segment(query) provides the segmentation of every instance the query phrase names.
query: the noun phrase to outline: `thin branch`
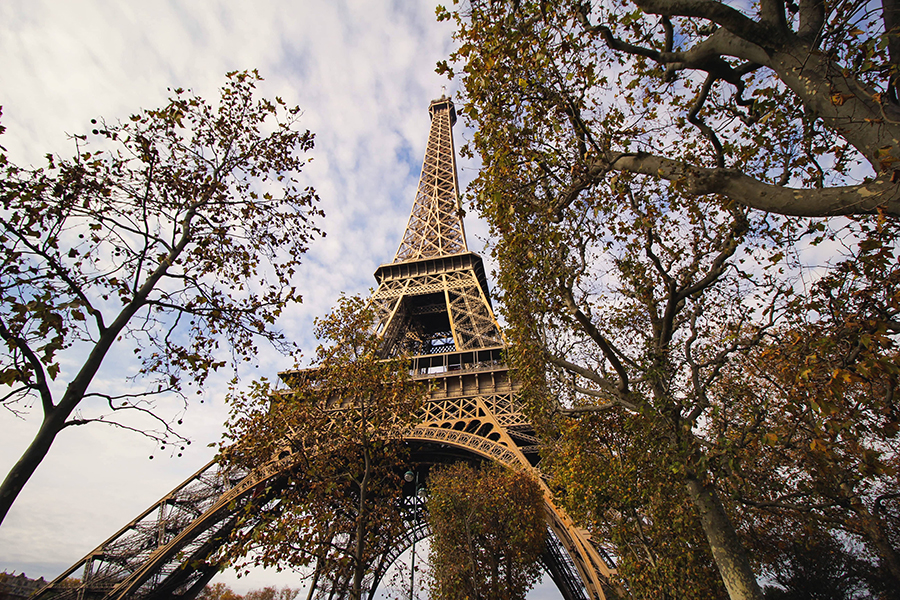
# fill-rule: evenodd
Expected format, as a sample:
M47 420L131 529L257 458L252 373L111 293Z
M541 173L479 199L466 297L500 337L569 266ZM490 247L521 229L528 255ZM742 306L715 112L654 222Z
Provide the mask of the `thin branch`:
M697 95L694 103L687 117L688 121L700 129L703 135L710 141L715 151L715 160L717 168L725 168L724 154L722 146L714 130L702 120L699 114L714 84L718 78L712 73L709 73L703 85Z
M83 398L99 398L104 399L114 410L118 410L135 407L133 405L115 407L111 405L116 401L126 399L144 399L153 396L176 392L176 388L163 388L158 390L139 393L114 395L105 394L97 392L93 392L84 394Z
M9 409L13 413L18 415L20 413L12 409L7 403L15 396L27 390L32 390L37 387L34 385L25 385L14 389L0 399L0 403Z
M46 374L41 361L33 351L26 340L11 333L2 319L0 319L0 337L10 345L19 349L23 354L33 370L36 378L36 383L29 386L38 390L40 397L43 411L45 415L49 415L56 407L53 402L52 394L49 388Z
M0 221L6 231L15 236L18 240L35 254L45 260L51 269L66 285L71 293L79 299L88 312L95 318L98 328L102 332L105 328L102 315L99 310L95 309L90 301L85 294L81 286L74 281L67 269L53 256L39 248L17 229L10 224L6 219L0 217Z
M103 417L96 418L78 418L67 420L63 427L79 426L92 423L103 423L121 429L138 433L149 439L162 443L171 443L169 436L173 436L181 442L188 442L190 439L179 434L166 424L164 433L159 433L145 429L130 426L114 421L107 420ZM160 421L165 422L151 412L146 411Z
M776 508L790 510L800 512L812 512L816 510L820 510L832 507L837 504L833 502L820 504L796 504L779 501L754 501L744 498L737 499L743 504L757 508ZM792 496L801 494L792 494Z
M739 238L743 236L749 228L747 220L742 216L736 216L729 231L723 247L712 263L706 275L699 281L691 286L681 290L679 294L679 299L686 299L699 293L714 283L720 277L727 267L727 261L735 252L739 244Z
M148 250L153 246L150 242L151 238L151 233L148 215L148 201L150 196L156 162L156 155L154 154L148 167L146 179L146 186L141 207L141 222L144 228L138 233L144 241L144 247L142 251L138 253L138 263L134 271L134 279L132 283L132 289L138 289L140 285L140 276L143 270L143 262L147 256ZM163 241L159 240L163 243L163 247L167 247Z
M629 393L627 371L618 358L617 354L611 345L585 314L577 306L571 288L564 285L560 281L559 290L562 294L564 303L569 311L579 323L583 329L600 348L604 356L616 372L619 378L618 391L624 395Z

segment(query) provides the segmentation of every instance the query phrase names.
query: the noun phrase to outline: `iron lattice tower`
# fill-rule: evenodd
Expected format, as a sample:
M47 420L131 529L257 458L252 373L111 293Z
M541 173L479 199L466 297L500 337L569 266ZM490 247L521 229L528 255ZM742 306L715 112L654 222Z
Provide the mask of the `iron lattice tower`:
M379 284L371 300L376 311L376 332L382 339L384 356L410 355L413 378L429 381L431 391L418 424L406 434L415 462L432 463L461 459L497 461L513 469L539 474L539 440L516 399L520 388L504 361L505 342L493 311L482 259L467 248L460 203L452 131L456 118L454 104L444 96L430 104L431 125L423 167L409 222L393 262L380 266L374 274ZM238 515L250 497L264 489L276 489L280 474L293 467L290 455L251 472L226 472L213 460L58 577L34 598L71 598L96 600L193 598L219 570L211 559L237 525ZM579 528L556 503L549 488L542 483L549 536L541 561L566 600L601 600L616 587L610 579L615 573L609 560L592 544L586 531ZM371 599L388 566L407 548L430 532L416 519L402 538L378 561L366 585ZM81 585L69 588L62 584L67 577L80 577ZM291 373L282 373L282 378L289 382Z

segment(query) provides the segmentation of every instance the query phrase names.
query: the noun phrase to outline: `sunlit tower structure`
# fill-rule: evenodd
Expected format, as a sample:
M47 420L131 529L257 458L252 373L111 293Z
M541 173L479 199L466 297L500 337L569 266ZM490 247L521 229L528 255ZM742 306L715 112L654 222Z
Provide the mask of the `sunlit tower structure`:
M412 377L429 382L430 393L417 424L406 433L413 464L431 464L456 460L493 461L537 475L543 488L548 539L541 563L566 600L603 600L615 589L612 562L590 541L590 536L566 515L540 477L539 439L517 400L520 387L505 361L506 344L493 310L482 258L468 250L463 222L452 131L457 116L452 101L444 96L430 103L431 124L423 166L410 218L394 260L376 269L377 288L371 299L376 312L376 332L381 338L384 357L409 356ZM211 560L238 524L238 516L253 493L265 487L277 489L279 475L294 467L290 455L250 472L225 471L214 459L50 583L35 599L66 598L90 600L192 598L217 574L219 565ZM409 519L409 529L373 567L365 585L371 599L386 569L409 547L429 533L422 519ZM63 584L68 577L81 579L77 586ZM290 382L290 371L282 379Z

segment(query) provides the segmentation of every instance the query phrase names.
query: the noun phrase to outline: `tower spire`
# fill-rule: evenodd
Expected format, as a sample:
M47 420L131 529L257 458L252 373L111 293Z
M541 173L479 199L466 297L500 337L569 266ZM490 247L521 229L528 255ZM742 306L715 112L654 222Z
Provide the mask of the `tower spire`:
M455 107L450 99L443 95L439 99L431 101L429 108L431 123L428 142L416 196L406 230L394 259L394 263L457 254L468 251L463 224L452 132L452 128L456 121Z

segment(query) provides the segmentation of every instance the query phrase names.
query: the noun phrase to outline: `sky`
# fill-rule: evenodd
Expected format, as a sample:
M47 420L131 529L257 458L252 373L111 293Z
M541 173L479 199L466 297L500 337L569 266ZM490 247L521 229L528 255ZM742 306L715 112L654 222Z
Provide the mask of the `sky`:
M316 133L316 147L302 177L318 190L326 216L322 223L328 237L314 241L296 278L305 302L286 313L276 325L313 355L312 320L325 314L341 293L366 293L374 284L374 269L393 259L410 211L427 139L429 100L456 92L456 83L434 73L436 61L446 59L452 47L451 24L435 22L433 1L259 0L252 2L202 2L94 0L4 0L0 5L0 101L6 133L0 140L11 160L20 165L39 165L47 152L69 157L73 151L70 135L88 132L90 118L123 119L139 109L164 106L168 88L184 87L213 100L228 71L256 68L266 80L258 87L266 97L280 96L303 110L302 126ZM227 413L223 400L230 373L212 377L201 403L193 402L185 413L182 432L194 441L179 458L159 450L154 443L134 434L95 425L63 431L0 528L0 570L52 579L213 458ZM37 413L23 420L0 408L0 470L5 475L37 430ZM261 572L241 581L227 571L217 578L241 592L265 585L297 585L295 575ZM261 348L259 365L241 381L257 376L272 378L292 364L269 348ZM487 230L469 214L466 224L470 250L481 251ZM98 386L120 386L123 369L113 359L98 374ZM476 165L459 160L461 185L473 178ZM560 597L546 583L532 593L532 597ZM461 120L454 129L457 147L468 137ZM179 404L162 402L159 410L176 414Z

